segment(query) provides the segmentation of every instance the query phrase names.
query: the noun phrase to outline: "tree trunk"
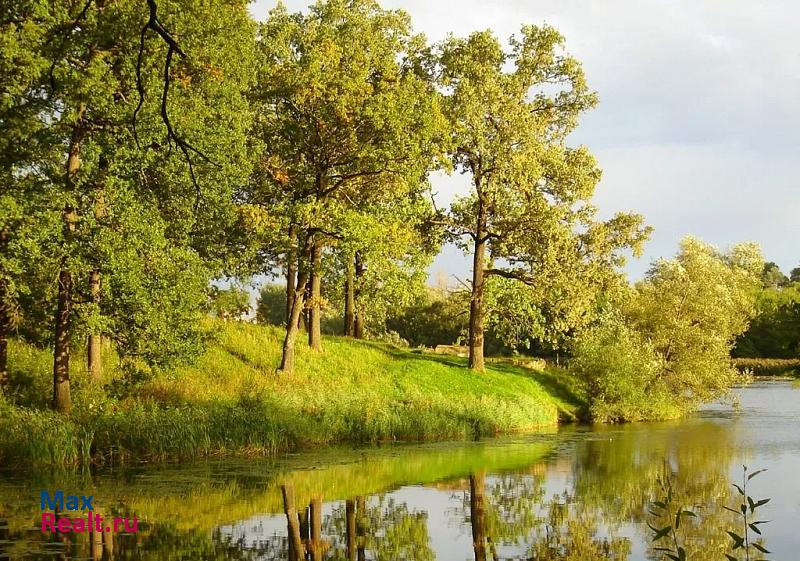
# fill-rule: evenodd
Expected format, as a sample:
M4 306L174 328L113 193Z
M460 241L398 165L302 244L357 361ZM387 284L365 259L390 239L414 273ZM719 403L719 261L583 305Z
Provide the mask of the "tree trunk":
M287 326L290 320L293 302L295 297L297 272L297 252L295 248L297 240L296 225L291 225L289 229L289 250L287 254L286 279L286 313L285 318Z
M102 375L102 359L101 355L102 343L102 337L98 334L94 333L89 335L87 347L87 354L89 378L94 383L99 383ZM100 272L95 270L90 273L90 291L92 302L97 307L100 301L101 279Z
M470 513L474 551L475 561L486 561L487 557L486 552L485 519L485 510L484 497L485 481L483 472L476 475L470 475Z
M321 242L316 235L312 245L311 256L310 289L310 322L308 336L311 349L318 352L322 352L321 325L321 300L322 246Z
M303 512L298 512L300 535L304 547L304 551L309 552L311 551L311 533L310 529L311 525L311 510L310 505L301 511Z
M308 266L299 266L297 287L295 291L295 296L292 303L292 309L290 318L286 328L286 333L283 346L280 370L286 373L292 373L294 369L295 348L299 325L301 315L305 306L305 296L306 292L305 288L308 281ZM311 238L307 235L301 255L307 255L311 244Z
M305 558L304 551L304 547L301 540L298 516L295 507L293 490L293 486L281 486L284 510L287 520L287 528L289 536L289 555L290 561L301 561Z
M484 273L487 238L487 218L484 200L479 196L478 216L475 234L475 244L473 260L473 269L471 293L469 325L469 367L475 371L480 372L485 371L484 358L484 302L485 282Z
M5 281L0 280L0 395L2 395L9 381L8 368L8 339L11 329L11 318L9 306L7 300L8 296L6 290L6 286Z
M321 537L322 515L322 503L320 498L316 497L312 499L310 508L311 514L311 553L312 561L322 561L322 542Z
M57 306L54 331L55 335L53 367L53 395L52 408L63 414L71 413L70 378L69 372L71 317L73 284L72 273L67 269L66 257L63 257L58 279ZM80 154L82 135L81 121L86 107L81 105L78 112L77 120L73 128L66 163L65 185L71 191L74 187L75 178L81 166ZM66 205L62 214L65 245L69 245L76 229L77 213L73 207Z
M355 276L354 299L355 312L354 329L354 337L357 339L364 339L365 331L365 319L363 311L363 293L362 289L363 277L366 270L366 267L359 252L357 252L355 258Z
M344 287L345 297L344 324L344 335L352 337L355 332L355 317L354 310L355 306L354 281L354 262L348 257L345 262L346 272L345 283Z
M57 312L56 311L53 377L54 389L52 407L55 411L68 415L71 411L70 380L69 364L70 354L70 336L72 293L72 274L67 270L62 268L59 274L58 281Z
M12 327L12 317L6 280L0 279L0 396L4 392L4 388L8 385L9 378L8 373L8 357L7 353L8 341ZM5 227L0 230L0 250L6 251L8 243L8 228Z
M0 303L0 396L4 393L5 388L8 384L9 380L7 364L8 364L8 353L7 349L8 343L8 332L6 319L4 318L3 305Z
M363 496L356 499L357 511L356 520L357 518L357 557L358 561L366 561L366 541L367 519L365 500Z
M110 561L113 559L114 549L114 543L113 530L108 532L104 532L102 537L104 554L103 561Z
M356 526L355 503L352 499L346 501L346 536L347 558L348 561L356 561Z
M102 561L104 553L103 552L103 531L98 532L94 523L89 531L90 552L90 559L93 561ZM96 508L93 515L103 515Z
M301 328L308 333L309 320L308 311L305 306L309 299L308 275L302 279L299 275L299 271L306 267L311 258L309 252L304 250L298 254L298 263L297 267L298 273L298 278L296 286L296 292L292 302L296 301L296 294L301 291L304 296L303 305L301 308L301 314L297 321L298 330ZM306 264L304 266L304 259Z

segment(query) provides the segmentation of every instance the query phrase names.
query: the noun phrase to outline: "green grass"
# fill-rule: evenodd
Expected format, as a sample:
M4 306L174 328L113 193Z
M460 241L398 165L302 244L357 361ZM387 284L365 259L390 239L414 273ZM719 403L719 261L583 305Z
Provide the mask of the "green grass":
M10 349L11 390L0 410L0 463L24 466L35 464L78 465L90 461L101 463L177 459L224 454L272 455L281 451L339 443L365 443L477 438L481 436L530 430L557 424L560 419L575 419L585 407L578 388L564 371L549 369L539 372L501 361L491 361L484 375L467 370L463 359L403 350L382 344L333 337L324 339L324 353L318 354L299 344L295 374L277 372L283 333L278 329L237 323L214 325L215 339L196 364L153 375L133 385L123 385L125 378L109 350L103 387L90 387L79 365L73 374L74 413L70 421L46 411L50 395L50 353L14 340ZM79 352L73 364L85 364Z

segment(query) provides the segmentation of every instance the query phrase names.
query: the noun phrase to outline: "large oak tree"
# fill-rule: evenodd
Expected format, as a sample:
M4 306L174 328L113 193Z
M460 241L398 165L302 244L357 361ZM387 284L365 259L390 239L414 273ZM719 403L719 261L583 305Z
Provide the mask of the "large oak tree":
M563 53L563 38L554 28L525 26L506 52L490 31L475 33L465 39L450 38L441 45L441 84L446 94L445 106L452 132L452 159L456 169L471 176L472 190L468 195L455 201L452 208L453 234L466 238L473 257L469 331L469 366L478 371L484 370L483 342L487 316L486 299L489 278L505 279L521 305L516 307L514 299L504 302L512 324L525 326L555 300L566 310L570 296L557 289L585 287L584 281L597 272L589 264L619 265L619 248L637 247L646 235L638 216L621 215L604 224L596 223L594 208L588 202L601 175L594 159L585 147L571 148L567 143L568 134L577 126L579 116L596 104L596 97L588 88L579 62Z

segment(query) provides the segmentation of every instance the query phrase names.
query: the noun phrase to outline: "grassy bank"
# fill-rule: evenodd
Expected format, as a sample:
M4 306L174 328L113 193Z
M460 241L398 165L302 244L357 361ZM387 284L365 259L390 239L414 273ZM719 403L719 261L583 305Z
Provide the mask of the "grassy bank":
M296 373L289 375L277 372L282 334L278 329L242 324L217 324L207 351L194 365L141 378L127 376L116 364L112 351L107 351L104 383L92 387L79 367L73 376L74 413L69 421L46 410L51 393L51 353L14 340L10 348L11 391L0 407L0 465L113 463L146 460L180 459L228 453L266 455L299 448L338 443L368 443L397 440L459 439L552 426L562 418L575 418L584 405L569 377L559 370L536 371L503 362L491 363L484 375L465 370L464 359L425 354L375 343L328 337L322 355L299 348ZM73 363L84 364L78 352Z
M756 376L785 376L800 377L800 359L777 359L755 358L739 358L734 360L734 364L736 368L743 372L750 372Z

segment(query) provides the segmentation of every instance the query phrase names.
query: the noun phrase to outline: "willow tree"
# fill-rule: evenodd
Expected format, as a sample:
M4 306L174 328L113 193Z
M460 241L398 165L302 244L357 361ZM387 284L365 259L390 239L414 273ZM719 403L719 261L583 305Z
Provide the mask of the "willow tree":
M422 178L429 167L439 125L439 112L434 88L426 73L424 40L411 34L409 16L403 12L384 10L373 0L332 0L316 2L306 14L290 14L281 4L272 11L259 36L262 56L260 86L256 95L263 140L268 149L260 165L262 180L253 186L253 198L279 209L287 218L288 253L298 256L297 281L290 277L294 268L288 267L287 287L294 287L281 364L281 370L292 371L299 318L306 307L309 311L309 343L313 349L321 350L321 285L323 252L333 243L341 240L350 210L363 208L365 200L400 198L415 183L408 177Z
M248 117L243 91L250 86L255 29L244 2L212 2L199 6L181 0L159 3L130 0L118 2L51 2L34 5L24 22L4 28L4 37L16 38L21 28L34 27L36 39L25 42L29 78L14 102L16 112L33 102L41 108L30 119L38 128L39 149L13 162L11 176L41 203L38 212L61 222L38 266L50 269L56 282L49 291L54 301L54 409L69 413L70 347L78 325L90 336L90 352L100 329L115 337L120 351L158 364L187 350L209 279L221 268L223 232L233 218L231 185L245 180L248 172L242 156ZM17 201L28 217L33 210L22 190Z
M594 252L583 244L591 240L579 234L592 226L594 210L588 203L600 176L595 160L584 147L572 148L565 143L582 113L594 106L597 98L588 88L579 62L563 53L563 38L554 28L525 26L506 52L490 31L475 33L466 39L450 38L441 45L441 81L446 93L445 107L452 131L452 160L457 169L472 176L471 194L454 202L452 210L453 230L457 236L466 236L473 258L469 331L469 366L478 371L484 370L483 344L485 327L487 279L493 276L543 290L555 270L567 276L576 272L573 265L591 258ZM638 217L619 217L605 226L606 240L616 247L639 244L643 236ZM504 309L513 314L513 302L508 302Z

